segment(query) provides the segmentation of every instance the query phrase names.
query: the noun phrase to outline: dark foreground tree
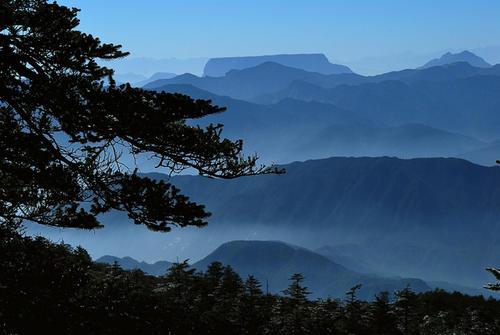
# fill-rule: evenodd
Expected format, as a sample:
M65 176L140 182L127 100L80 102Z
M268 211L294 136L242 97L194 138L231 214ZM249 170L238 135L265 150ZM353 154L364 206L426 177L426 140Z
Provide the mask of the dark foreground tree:
M496 268L487 268L486 270L495 276L496 280L498 280L499 282L495 283L491 283L486 285L485 288L489 289L493 291L500 291L500 274L500 269Z
M116 59L127 55L119 45L103 44L98 38L78 31L77 9L72 9L44 0L1 0L0 5L0 222L19 222L26 220L61 227L95 228L101 225L95 216L113 209L125 211L136 224L144 224L152 230L167 231L173 226L204 225L208 215L203 206L192 202L171 184L142 177L127 162L131 155L149 155L169 173L176 173L189 168L209 177L229 178L277 171L256 165L257 156L242 156L242 143L221 138L222 125L210 125L205 128L188 125L185 121L224 111L208 101L194 100L184 95L152 92L124 85L117 86L112 77L113 70L99 65L98 61Z
M347 301L328 299L306 300L302 279L291 282L288 296L269 294L263 294L256 279L250 277L244 284L234 271L219 263L214 263L204 272L195 271L185 262L175 264L164 276L156 277L147 275L138 270L126 271L117 266L94 263L85 250L51 242L43 238L22 236L19 232L0 224L0 334L84 334L88 335L141 334L203 335L224 334L272 335L281 334L340 335L402 335L405 323L409 324L410 334L427 335L496 335L500 334L500 301L438 290L414 295L403 291L395 302L388 301L387 295L381 294L372 302L358 301L353 294ZM224 286L233 288L225 291Z

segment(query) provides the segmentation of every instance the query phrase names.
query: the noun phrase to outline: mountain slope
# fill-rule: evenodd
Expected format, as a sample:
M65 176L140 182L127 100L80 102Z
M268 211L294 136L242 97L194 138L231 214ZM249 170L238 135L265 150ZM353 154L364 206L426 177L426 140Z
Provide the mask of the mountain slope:
M500 158L500 141L495 141L490 143L475 150L468 151L461 154L458 157L481 164L487 166L497 165L496 161Z
M214 103L228 108L227 112L207 117L200 121L203 125L212 122L225 124L225 136L244 139L247 152L258 152L265 163L272 161L282 163L293 161L336 156L395 156L403 158L428 157L446 157L459 156L467 152L476 151L489 146L489 144L471 137L449 132L419 124L405 124L395 127L374 124L355 113L338 108L330 104L290 99L283 99L278 103L267 105L259 105L224 97L218 96L190 85L166 85L158 89L170 92L179 92L196 98L211 99ZM495 162L495 151L500 158L500 148L490 153L490 161ZM487 153L481 157L481 163L487 161ZM472 155L469 157L474 160L476 156Z
M295 273L302 273L305 277L305 284L313 293L312 297L326 297L331 296L340 298L353 286L359 284L364 285L359 292L361 299L372 299L376 293L386 290L391 292L397 289L401 289L409 285L418 292L429 290L431 288L424 282L417 279L391 278L385 278L372 275L362 275L335 263L325 257L306 249L277 241L232 241L222 245L204 259L194 264L193 267L203 271L211 262L218 261L226 265L230 265L244 278L251 274L256 276L271 292L278 293L287 287L289 283L288 278Z
M232 70L221 77L200 77L190 74L184 74L171 79L160 80L152 82L143 87L147 89L157 89L165 85L180 84L189 84L213 93L215 94L229 96L236 99L240 99L254 102L258 102L261 96L275 93L285 89L292 83L299 80L310 82L323 87L332 87L343 84L357 84L369 81L367 77L351 73L345 73L330 75L307 71L300 69L287 66L273 62L265 62L252 67L239 70Z
M388 229L393 229L392 234L407 233L415 228L423 232L428 229L434 237L450 239L455 235L464 235L473 232L473 228L486 227L500 219L500 208L497 204L500 197L500 168L489 168L475 165L463 160L434 158L405 160L385 157L373 158L336 158L293 163L285 166L287 171L286 175L243 178L229 181L215 180L186 176L176 177L172 180L195 199L207 204L208 209L213 211L218 221L235 222L246 220L257 220L268 224L289 226L300 225L328 230L342 228L346 231L380 233ZM463 230L450 232L446 231L451 221ZM476 235L482 235L480 230L470 237L469 241ZM476 227L469 225L472 219ZM219 194L214 199L211 194Z
M500 106L500 77L495 75L479 75L460 79L441 81L419 81L408 83L401 81L386 81L356 85L341 85L330 89L305 87L294 87L286 96L290 98L334 104L337 107L354 112L361 118L374 120L389 125L399 125L407 123L420 123L433 127L471 136L489 141L497 137L500 124L500 115L497 111Z
M253 67L240 70L232 70L222 77L198 77L188 74L182 75L171 79L159 80L145 85L144 88L149 89L157 89L162 86L170 84L189 84L219 95L226 95L236 99L251 100L255 97L264 94L272 92L276 92L287 87L292 82L296 80L312 77L321 77L321 74L284 66L273 62L266 62Z
M253 177L227 181L185 176L176 177L171 180L193 199L206 205L213 215L210 221L215 229L242 229L255 226L260 231L285 231L290 240L305 246L342 244L355 245L344 251L370 268L383 273L398 274L403 273L408 276L459 283L465 285L479 285L489 279L483 268L500 262L500 255L496 251L500 243L500 168L479 166L460 159L418 159L404 160L392 158L344 158L340 157L286 165L286 175Z
M372 157L381 156L393 156L401 158L436 157L455 157L471 151L479 150L489 145L488 144L471 137L449 132L419 124L405 124L395 127L380 126L363 124L331 124L307 136L302 136L299 141L291 142L289 158L293 157L297 160L302 160L335 156L352 156L357 157L368 156ZM500 150L495 151L500 155ZM470 158L475 159L475 155Z
M147 89L156 89L162 86L172 84L189 84L219 95L226 95L238 99L256 102L270 100L269 95L279 94L280 91L284 90L295 81L303 81L322 88L332 88L342 85L356 85L370 83L377 83L385 81L401 81L407 83L427 81L447 81L467 78L478 75L499 75L498 66L487 68L475 67L466 62L447 64L421 69L411 69L391 72L374 76L363 76L352 73L344 73L327 75L287 66L273 62L265 62L257 65L239 70L232 70L220 77L200 77L190 74L185 74L172 78L153 81L144 86Z

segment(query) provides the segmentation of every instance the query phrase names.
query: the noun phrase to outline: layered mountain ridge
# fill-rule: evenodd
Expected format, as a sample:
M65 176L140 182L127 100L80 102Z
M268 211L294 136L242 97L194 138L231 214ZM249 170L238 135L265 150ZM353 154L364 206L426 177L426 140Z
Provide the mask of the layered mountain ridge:
M251 275L255 276L262 284L264 289L271 293L281 294L283 289L288 286L290 275L300 273L306 278L304 283L312 293L311 298L329 297L342 298L351 287L361 284L361 288L358 293L360 298L370 300L381 291L393 292L409 286L416 292L424 292L436 288L441 288L451 292L455 290L468 294L480 295L487 293L480 290L444 282L437 283L429 282L414 278L403 278L396 276L392 277L354 271L335 261L331 252L325 257L325 248L314 252L305 248L279 241L239 240L224 243L201 260L192 264L192 268L204 272L212 262L219 262L225 266L229 265L244 279ZM164 264L171 264L167 262L159 262L152 264L136 261L129 257L120 258L109 256L104 256L95 261L110 264L118 263L122 268L131 270L138 269L153 275L164 275L168 271Z
M175 177L171 180L193 199L204 204L214 214L210 221L218 229L254 227L264 230L271 228L288 232L291 240L303 245L341 245L344 252L352 255L353 259L369 268L385 273L398 273L435 280L455 281L465 285L476 285L487 278L484 267L500 262L499 254L494 252L500 243L498 236L500 225L500 167L488 168L472 164L464 160L436 158L405 160L385 157L375 158L337 158L292 163L285 166L287 172L283 175L246 178L228 181L186 176ZM156 179L162 175L150 175ZM455 264L457 256L460 262Z
M417 292L423 292L432 289L424 281L412 278L387 277L358 273L334 262L324 256L301 247L278 241L245 241L241 240L228 242L221 245L203 259L193 264L192 267L200 271L205 271L212 262L220 262L224 265L229 265L245 279L248 275L253 275L264 285L266 290L273 293L279 293L288 286L290 276L295 273L302 273L306 279L305 283L312 293L312 297L335 297L340 298L352 287L359 284L363 285L359 293L361 298L369 300L373 299L374 295L382 291L388 291L393 292L409 285ZM112 264L116 262L125 269L139 269L147 273L155 275L164 275L168 270L159 271L158 263L150 264L133 260L129 257L119 258L105 256L97 259L97 262Z

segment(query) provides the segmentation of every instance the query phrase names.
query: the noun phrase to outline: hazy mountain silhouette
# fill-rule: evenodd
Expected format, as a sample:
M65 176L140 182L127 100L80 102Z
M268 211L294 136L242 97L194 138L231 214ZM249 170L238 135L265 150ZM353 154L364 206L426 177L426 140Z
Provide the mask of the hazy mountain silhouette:
M439 66L435 66L418 69L409 69L400 71L390 72L372 77L367 77L369 78L368 82L378 82L390 80L398 80L406 83L423 82L427 81L432 82L447 81L461 79L479 75L489 75L494 74L491 68L483 68L474 66L466 62L456 62L448 64L446 63Z
M498 247L497 231L500 227L500 168L478 166L463 160L438 158L405 160L383 157L379 158L334 158L289 164L285 175L245 178L229 181L215 180L186 176L175 177L172 181L194 199L207 205L208 210L214 213L211 222L216 222L219 228L252 225L282 228L295 233L307 242L307 237L316 245L329 245L351 242L357 246L345 252L368 267L384 273L403 274L415 277L456 282L466 285L477 285L481 281L487 280L487 275L483 270L486 265L500 263L500 256L494 252Z
M240 70L232 70L222 77L199 77L189 74L185 74L171 79L155 81L144 86L147 89L156 89L169 84L189 84L219 95L226 95L238 99L251 100L255 97L272 92L277 92L285 88L293 82L293 81L312 77L321 78L323 75L294 68L287 67L277 63L270 62L266 62L251 68L247 68Z
M482 58L469 51L466 50L459 53L453 53L449 52L445 54L439 58L433 59L422 66L421 68L426 68L459 62L466 62L475 67L484 68L491 67L491 65Z
M410 232L414 228L428 228L435 238L452 238L454 234L471 234L469 241L474 235L486 233L477 228L495 223L495 219L500 217L500 205L496 206L500 188L500 168L479 166L460 159L442 158L401 159L384 157L372 158L353 158L336 157L326 159L298 162L286 165L287 173L279 176L263 176L226 181L201 178L193 176L179 176L172 179L195 199L206 204L218 220L229 221L243 221L241 215L252 216L269 224L291 226L299 224L325 229L342 227L356 234L360 231L377 233L381 227L394 228L393 234ZM465 228L441 235L436 234L436 229L447 228L451 219L456 227ZM246 203L239 203L236 195L245 195ZM304 211L305 206L313 206L315 211ZM477 224L473 227L469 226L470 220ZM211 194L219 194L215 199Z
M497 110L500 103L500 76L494 75L475 75L465 78L450 80L434 81L426 80L410 82L410 83L399 80L384 81L357 85L341 85L328 89L295 83L285 94L280 94L279 99L286 97L308 101L312 100L332 104L345 110L350 110L365 119L373 120L390 125L399 125L407 123L421 123L429 126L467 135L490 141L497 138L500 125L500 115Z
M207 77L202 78L187 74L170 79L155 81L144 88L160 90L172 84L191 85L212 93L237 99L270 104L288 98L332 104L346 111L351 111L357 118L391 126L397 126L409 123L417 123L490 141L496 139L500 123L500 115L497 111L500 100L498 93L500 86L500 67L481 69L465 63L460 63L418 70L408 70L390 73L372 77L365 77L353 74L331 75L327 76L288 67L274 63L264 63L252 68L230 71L226 76L217 78Z
M144 262L140 262L130 257L123 257L123 258L107 255L97 258L96 262L110 264L114 264L115 262L119 265L124 269L130 270L137 269L141 270L146 273L157 276L165 274L168 269L172 266L172 263L165 261L159 261L152 264Z
M226 265L231 265L244 279L251 274L256 276L263 283L263 289L275 293L279 293L287 286L290 275L298 272L307 274L305 282L313 292L313 297L326 297L330 296L341 297L349 288L358 283L362 283L363 287L360 291L361 297L371 300L378 290L392 291L403 288L408 284L418 291L424 291L434 288L441 288L452 292L457 291L473 295L488 294L483 290L476 289L447 282L425 282L419 279L411 278L402 278L398 276L376 275L371 271L360 271L346 266L346 262L353 263L352 259L339 248L327 246L320 248L314 252L305 248L279 241L251 240L237 240L224 243L192 266L201 271L205 270L211 262L218 261ZM129 270L138 269L155 276L164 275L172 263L163 261L152 264L138 261L130 257L103 256L95 261L112 265L116 262L123 268Z
M287 165L287 174L280 176L265 176L226 181L184 176L172 179L186 193L207 206L214 214L210 221L211 239L218 232L246 230L285 232L288 241L315 248L324 245L336 248L335 260L361 272L372 269L388 275L404 274L411 277L479 286L489 279L483 268L500 262L498 236L500 217L500 169L478 166L459 159L425 159L403 160L386 158L334 158ZM500 146L490 140L498 139L500 95L500 67L479 68L463 61L440 66L400 71L369 77L353 74L325 75L265 62L253 68L234 70L220 78L198 77L188 74L148 84L148 88L184 93L228 107L227 112L196 121L202 125L213 122L226 124L225 135L231 138L244 138L248 152L259 152L267 162L274 157L280 162L333 155L396 155L402 157L425 156L459 156L490 165L499 157Z
M324 54L282 54L280 55L254 56L244 57L231 57L215 58L209 59L204 69L204 76L219 77L226 75L230 70L239 70L254 67L267 62L272 62L284 65L290 67L325 74L352 73L352 72L347 66L330 63Z
M173 78L177 76L177 74L169 72L158 72L147 78L143 79L143 80L131 82L134 85L132 86L141 87L151 82L164 79L169 79Z
M290 276L295 273L302 273L305 277L305 285L313 292L312 297L342 297L352 287L357 284L362 284L363 288L359 292L361 298L371 300L375 294L381 291L392 291L403 288L409 285L418 292L429 290L430 288L426 283L419 279L401 278L388 278L372 275L364 275L348 269L341 265L337 264L325 257L304 248L277 241L232 241L222 245L202 260L192 266L203 271L211 262L218 261L226 265L231 265L243 278L253 273L263 284L264 291L267 283L270 292L279 293L288 286Z
M211 99L215 103L228 108L227 112L206 118L203 123L221 123L225 125L225 135L231 138L243 138L247 149L251 152L257 151L264 160L284 163L292 161L335 156L395 156L404 158L427 157L466 157L475 162L493 165L500 154L500 147L493 146L481 155L467 154L490 147L489 143L456 133L449 132L419 124L403 124L399 126L387 126L374 123L356 113L335 107L334 105L312 101L303 101L286 98L277 103L265 106L237 100L227 97L218 96L190 85L167 85L158 89L186 94L196 98ZM296 82L298 86L312 85Z
M378 273L368 267L371 266L363 263L363 257L359 257L359 252L353 252L352 250L360 247L355 244L348 244L346 245L324 246L315 250L315 252L326 257L335 262L346 266L347 268L352 269L358 272L367 273ZM428 285L434 289L442 289L449 292L453 292L456 291L471 295L479 295L490 296L492 292L481 288L476 288L443 281L425 281L427 285ZM384 278L384 274L378 274Z
M285 89L279 92L272 92L255 98L255 102L266 103L272 103L287 97L297 97L299 93L307 100L313 99L320 94L321 89L334 88L341 85L355 86L360 84L379 83L386 81L398 81L409 84L421 82L435 82L450 81L478 76L500 76L500 64L489 68L482 68L474 67L465 62L462 62L422 69L408 69L400 71L395 71L373 76L364 76L352 74L325 76L306 76L293 82Z
M205 205L213 214L206 229L178 229L168 234L152 234L145 229L128 223L126 215L115 211L102 218L106 228L95 232L67 231L62 236L55 228L51 238L85 246L94 257L106 254L126 254L139 259L199 259L224 242L243 239L282 240L316 250L323 245L333 249L328 255L333 261L359 273L375 273L385 276L401 275L433 281L443 281L479 288L490 279L484 268L500 262L499 248L500 214L500 167L480 167L463 160L438 158L404 160L392 158L344 158L340 157L285 165L287 173L279 176L270 175L230 180L221 180L190 176L169 177L158 173L148 175L153 178L164 179L177 185L183 193Z
M496 160L500 158L500 141L497 140L490 143L485 146L483 146L478 149L472 150L458 155L458 157L480 164L488 166L495 165Z
M303 135L288 146L289 159L304 160L314 158L323 158L333 156L368 156L372 157L379 156L394 156L402 158L433 157L457 157L476 150L480 150L490 145L474 138L433 128L420 124L405 124L397 127L377 126L362 124L335 124L322 129L308 137ZM500 155L500 148L494 147L493 152L487 152L480 160L487 165L494 165L494 154ZM469 159L474 161L480 157L473 155L468 155ZM485 158L489 154L489 163Z
M354 257L349 254L345 252L345 248L342 246L336 246L327 245L317 248L313 251L323 256L336 263L343 265L348 268L355 271L361 273L365 273L376 274L383 275L375 270L370 268L369 265L364 263L363 260L358 257L354 256Z

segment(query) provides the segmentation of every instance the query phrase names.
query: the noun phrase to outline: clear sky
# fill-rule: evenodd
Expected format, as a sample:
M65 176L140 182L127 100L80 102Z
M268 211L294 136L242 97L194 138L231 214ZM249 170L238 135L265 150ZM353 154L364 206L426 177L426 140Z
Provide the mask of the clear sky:
M340 59L351 59L410 51L425 53L438 50L472 48L500 44L500 1L496 0L342 0L143 0L139 1L123 0L66 0L61 3L81 8L82 29L97 34L107 41L120 42L136 56L161 57L176 57L180 58L303 52L324 52L332 57Z
M427 54L440 51L470 49L500 45L500 0L292 0L81 0L65 0L60 3L81 8L81 29L99 35L103 41L120 43L136 57L179 58L255 55L283 53L325 53L330 59L350 62L367 57L376 57L406 53Z

